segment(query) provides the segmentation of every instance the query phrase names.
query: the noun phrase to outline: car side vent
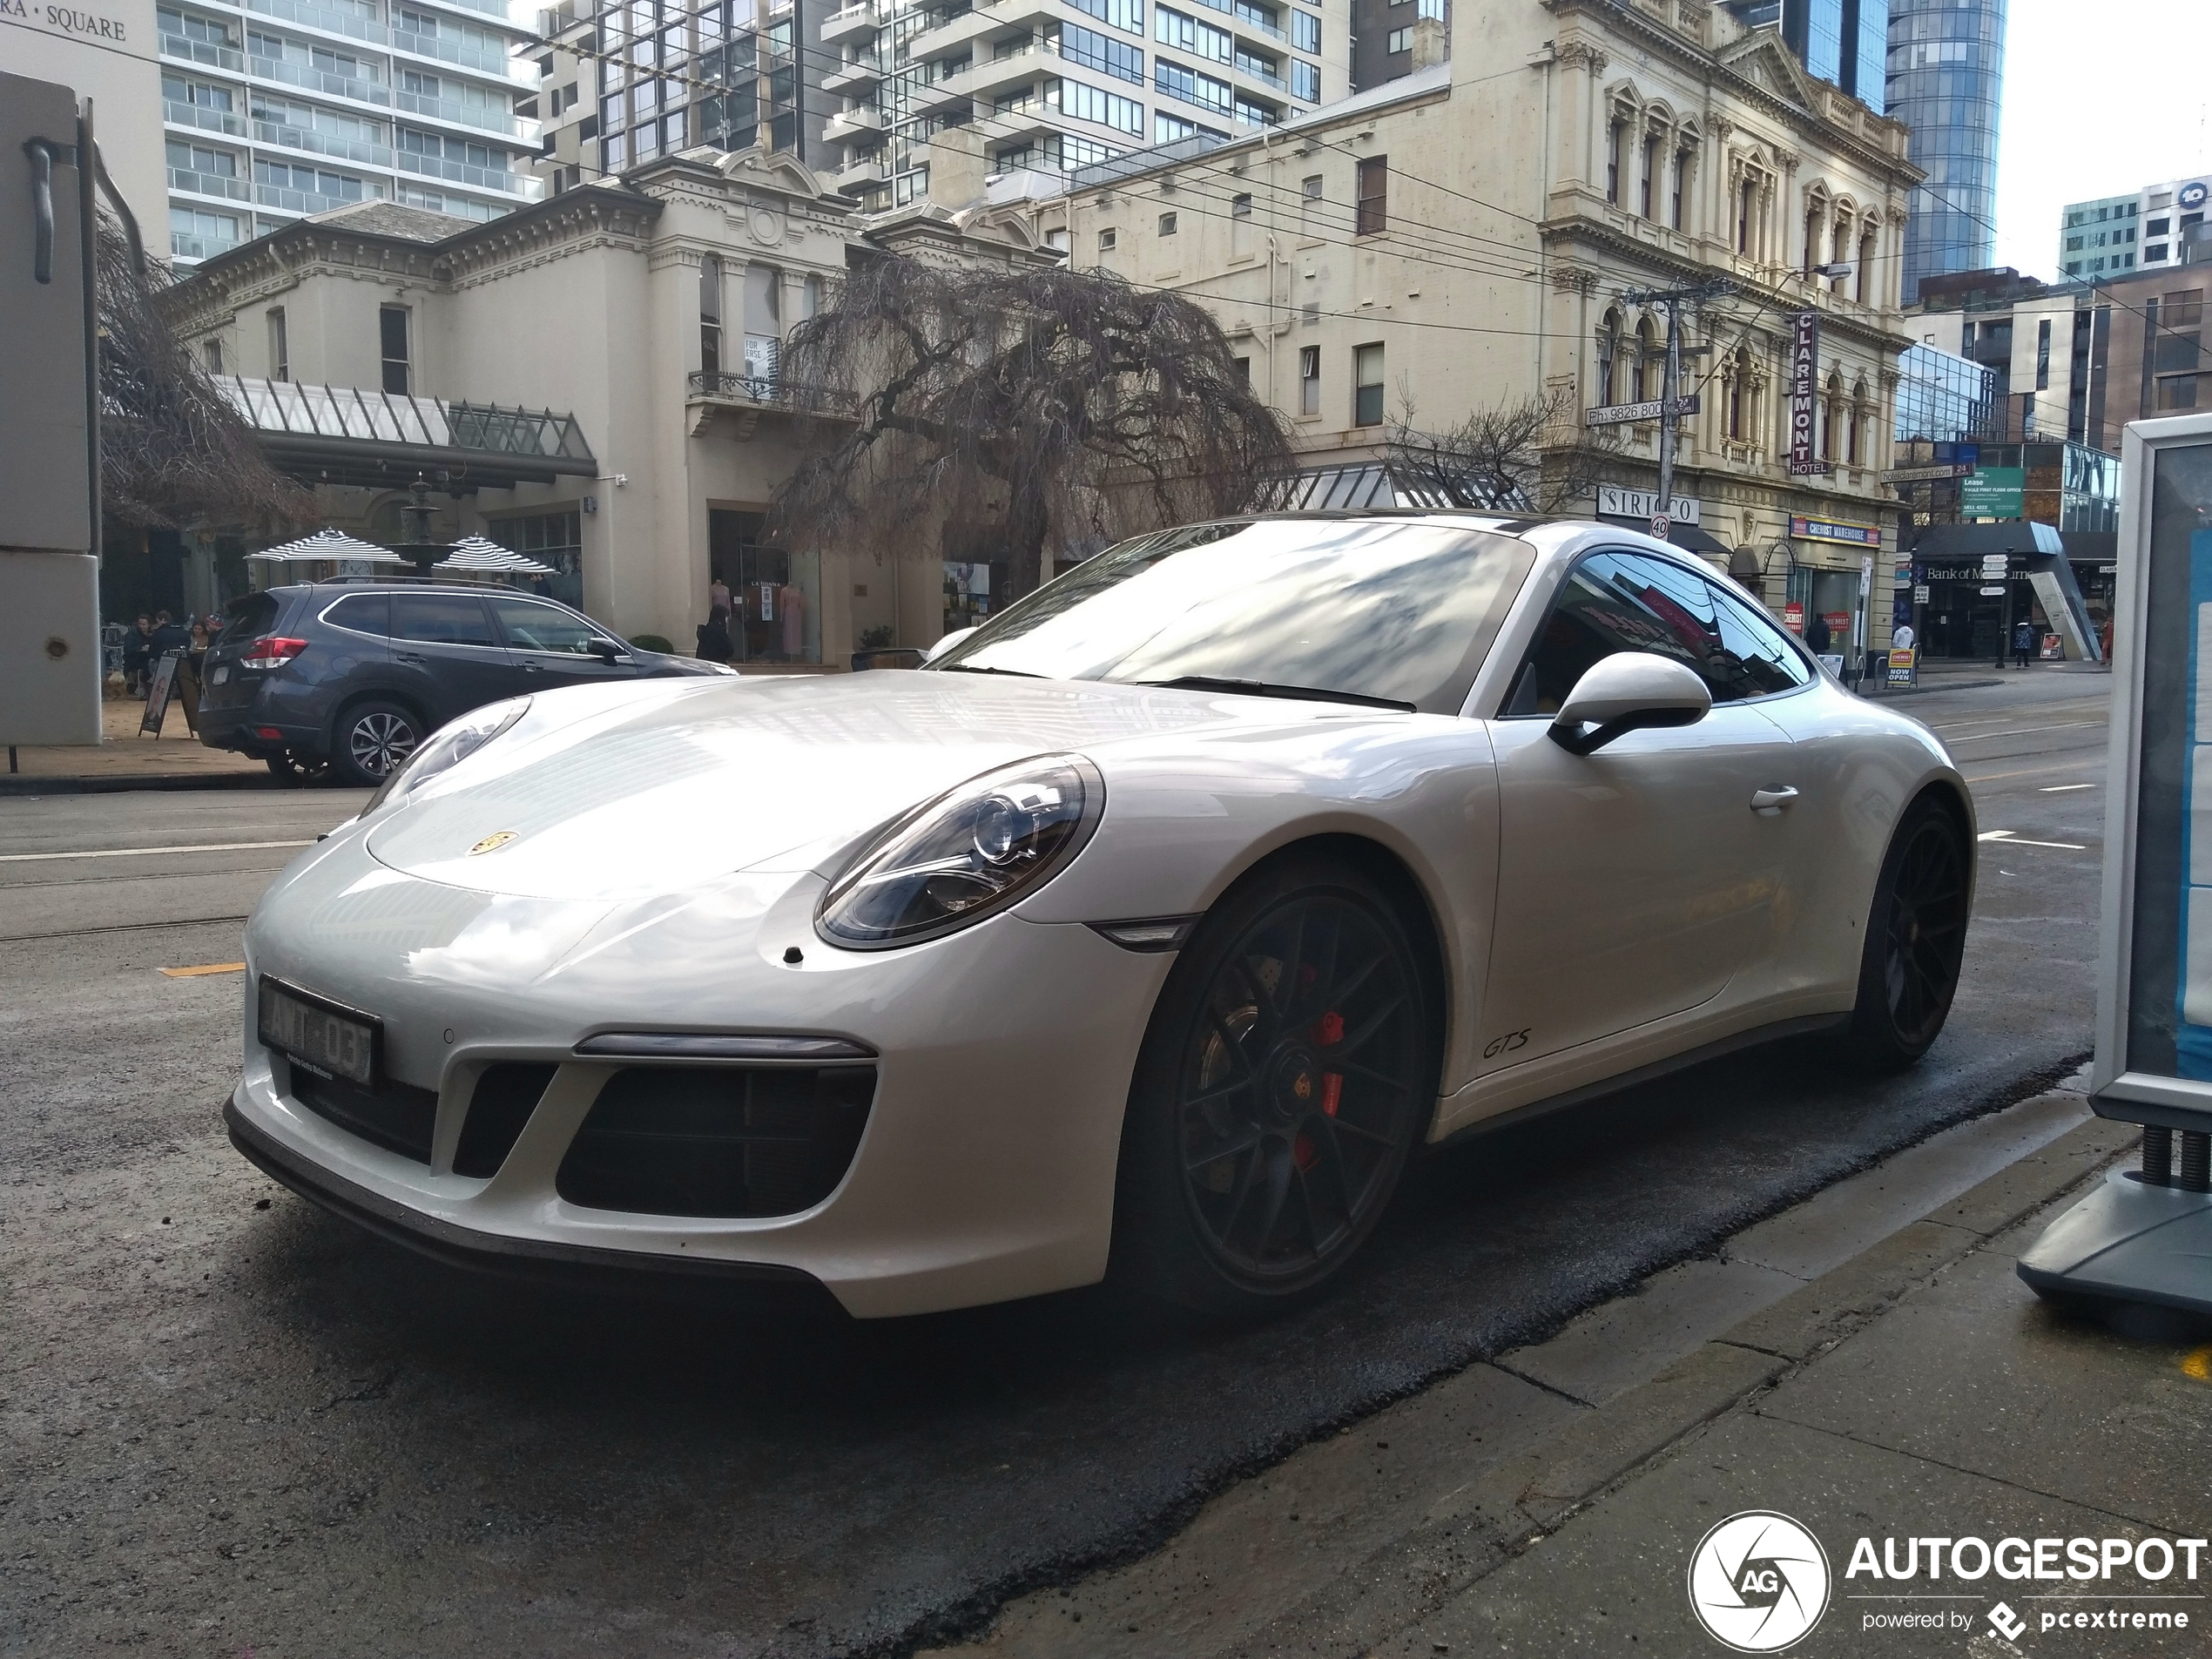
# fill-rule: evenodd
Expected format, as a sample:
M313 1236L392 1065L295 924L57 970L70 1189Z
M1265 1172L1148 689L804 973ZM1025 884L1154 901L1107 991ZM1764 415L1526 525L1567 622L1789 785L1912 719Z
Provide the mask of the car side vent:
M877 1069L866 1064L818 1067L637 1067L618 1070L606 1082L562 1162L555 1185L563 1200L589 1208L669 1216L755 1217L792 1214L818 1204L836 1188L857 1151L874 1091Z
M553 1064L502 1062L488 1066L475 1086L454 1160L455 1174L487 1178L496 1174L514 1145L557 1069Z

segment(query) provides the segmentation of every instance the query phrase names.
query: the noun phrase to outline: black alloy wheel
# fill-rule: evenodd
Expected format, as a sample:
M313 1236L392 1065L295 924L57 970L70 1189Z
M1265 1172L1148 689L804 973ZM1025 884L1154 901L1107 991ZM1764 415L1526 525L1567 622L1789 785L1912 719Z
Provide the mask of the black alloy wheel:
M417 717L398 705L379 701L359 704L342 715L331 765L341 781L357 787L376 787L415 751L423 736Z
M1847 1041L1856 1058L1878 1069L1896 1069L1914 1062L1932 1044L1946 1022L1958 983L1969 914L1970 868L1964 837L1952 815L1925 798L1910 809L1885 857L1869 920L1858 1001Z
M1312 1290L1341 1269L1379 1220L1433 1100L1437 1057L1417 954L1386 895L1357 873L1310 863L1284 868L1227 900L1197 931L1163 991L1141 1056L1125 1141L1116 1255L1148 1287L1188 1305L1223 1312L1262 1312Z

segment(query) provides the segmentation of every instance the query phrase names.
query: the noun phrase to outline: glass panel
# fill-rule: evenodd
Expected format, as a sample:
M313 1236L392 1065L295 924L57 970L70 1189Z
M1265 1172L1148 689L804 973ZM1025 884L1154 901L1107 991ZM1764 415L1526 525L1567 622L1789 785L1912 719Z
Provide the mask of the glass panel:
M436 644L493 646L496 643L481 603L475 597L431 594L401 594L394 596L393 637Z
M589 655L590 640L604 637L602 631L583 619L554 607L523 599L491 597L489 601L499 619L508 645L513 650Z
M1456 714L1533 556L1525 543L1440 526L1282 520L1199 525L1139 538L1099 555L1012 606L932 667L947 671L991 669L1052 678L1152 684L1190 677L1254 681L1410 703L1426 711Z

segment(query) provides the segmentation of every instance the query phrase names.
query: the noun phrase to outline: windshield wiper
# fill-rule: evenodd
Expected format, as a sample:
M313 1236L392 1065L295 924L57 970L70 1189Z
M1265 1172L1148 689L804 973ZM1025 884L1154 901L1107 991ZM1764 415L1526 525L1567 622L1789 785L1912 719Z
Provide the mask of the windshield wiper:
M1298 700L1314 700L1361 705L1407 712L1419 711L1414 703L1345 691L1285 685L1239 678L1191 675L1158 681L1136 682L1163 688L1223 692Z
M949 664L935 671L944 672L961 672L1026 678L1048 678L1044 675L1024 671L1015 671L1003 668L962 664Z

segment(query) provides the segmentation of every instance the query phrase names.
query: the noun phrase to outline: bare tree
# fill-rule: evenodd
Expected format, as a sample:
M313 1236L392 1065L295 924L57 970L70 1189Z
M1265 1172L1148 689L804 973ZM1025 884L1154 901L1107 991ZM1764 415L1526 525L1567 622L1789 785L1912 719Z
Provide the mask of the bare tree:
M1614 435L1576 430L1575 409L1567 395L1529 398L1472 412L1457 426L1439 432L1417 427L1417 411L1401 386L1400 413L1393 420L1388 442L1388 461L1397 477L1442 506L1554 513L1582 508L1619 446Z
M172 527L192 518L239 526L292 527L313 516L312 494L270 468L252 430L186 347L176 338L162 312L161 295L173 280L162 266L142 269L137 253L113 218L103 212L98 230L96 278L99 328L103 513L111 521L144 527Z
M1251 388L1220 329L1202 309L1176 295L1140 290L1109 274L1062 270L948 271L893 257L853 272L834 304L793 332L784 361L796 398L857 394L858 422L809 455L775 495L772 528L788 544L839 544L882 559L918 553L953 559L1007 559L1013 597L1038 585L1046 549L1087 550L1147 529L1276 504L1286 492L1293 461L1278 418Z

